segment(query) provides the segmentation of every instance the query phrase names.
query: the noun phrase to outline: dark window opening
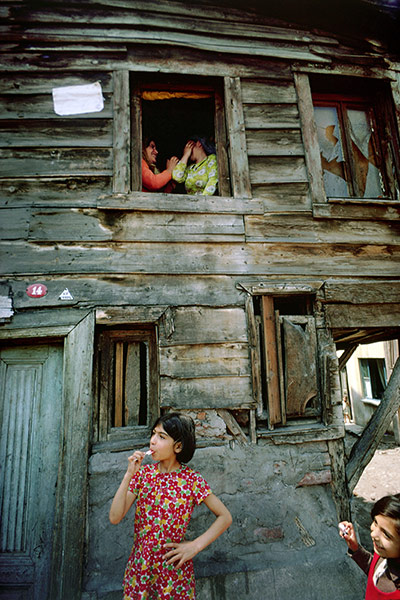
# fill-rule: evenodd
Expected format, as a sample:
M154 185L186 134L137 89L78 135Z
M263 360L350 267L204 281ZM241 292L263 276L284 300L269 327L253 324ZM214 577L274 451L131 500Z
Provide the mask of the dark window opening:
M314 113L326 194L332 198L386 199L398 200L400 196L400 185L399 140L390 88L385 82L379 82L340 77L311 77L310 81L313 95Z
M142 152L142 141L151 138L156 142L158 152L157 167L160 172L166 168L166 161L172 156L182 157L183 148L192 135L202 136L215 146L218 166L218 187L216 195L230 196L229 172L222 85L218 79L201 77L195 79L186 76L164 75L146 74L135 74L132 79L132 190L141 190L141 172L137 164ZM178 183L172 193L186 193L184 185Z
M359 361L360 371L364 398L382 399L386 386L386 375L385 360L382 358L360 358Z

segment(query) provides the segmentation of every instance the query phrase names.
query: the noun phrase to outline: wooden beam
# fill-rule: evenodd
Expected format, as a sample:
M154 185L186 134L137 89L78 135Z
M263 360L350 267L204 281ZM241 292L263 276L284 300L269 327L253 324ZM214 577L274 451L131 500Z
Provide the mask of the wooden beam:
M271 429L277 423L281 422L282 417L281 412L280 398L279 375L277 352L276 328L275 321L274 302L272 296L264 296L262 299L262 313L264 337L264 353L266 366L268 397L268 423Z
M388 384L379 406L371 418L364 430L362 435L354 445L351 452L349 460L346 467L346 473L348 484L349 494L353 491L365 468L372 458L380 442L390 423L393 419L400 405L400 358L398 358L393 370Z
M228 410L218 409L217 413L224 421L228 429L237 440L240 443L248 445L248 441L246 436L238 423Z
M251 198L251 190L249 168L247 157L247 151L243 110L240 79L239 77L224 77L225 97L225 106L229 136L231 171L231 177L234 197Z
M114 86L113 101L113 123L114 127L113 132L113 192L118 193L127 193L130 189L130 147L131 143L130 118L129 71L126 70L122 71L115 71L113 77Z
M358 348L358 344L352 344L343 352L339 359L339 371L341 371L345 366L348 361L357 349Z

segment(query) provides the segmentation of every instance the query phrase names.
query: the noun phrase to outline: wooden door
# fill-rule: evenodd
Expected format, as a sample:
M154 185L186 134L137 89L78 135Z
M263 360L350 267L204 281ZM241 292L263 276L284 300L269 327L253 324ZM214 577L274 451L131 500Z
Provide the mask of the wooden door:
M0 598L10 600L49 600L49 589L51 568L53 533L59 459L62 404L63 344L44 344L33 346L12 346L0 348L0 415L1 421L0 456L0 499L1 503L0 548Z

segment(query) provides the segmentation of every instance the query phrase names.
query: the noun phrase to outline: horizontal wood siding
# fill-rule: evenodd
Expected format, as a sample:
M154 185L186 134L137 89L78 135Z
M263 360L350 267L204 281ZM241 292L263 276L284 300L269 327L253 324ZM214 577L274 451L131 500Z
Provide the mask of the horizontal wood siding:
M251 183L253 195L265 199L266 209L278 208L290 211L310 208L308 196L308 183L295 86L293 79L272 80L242 79L242 96Z

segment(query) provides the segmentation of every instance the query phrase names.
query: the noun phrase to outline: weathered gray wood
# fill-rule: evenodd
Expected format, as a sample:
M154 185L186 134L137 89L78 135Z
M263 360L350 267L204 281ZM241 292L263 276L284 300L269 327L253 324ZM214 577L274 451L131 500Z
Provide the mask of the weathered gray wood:
M248 155L251 156L304 156L304 150L301 137L300 130L282 129L260 129L254 130L246 131L246 140Z
M325 312L328 325L333 328L350 328L355 327L359 328L378 327L394 327L399 326L400 320L400 303L386 303L388 304L354 305L337 304L339 305L325 305Z
M387 386L380 403L364 430L362 435L357 441L352 448L346 468L346 473L348 484L349 493L351 494L355 487L365 468L370 461L382 438L399 407L400 403L400 357L394 367Z
M81 595L82 567L84 558L85 528L87 493L87 461L91 431L92 404L91 398L92 365L94 330L94 312L86 315L74 328L66 339L64 347L63 400L64 411L63 424L63 452L59 466L57 492L57 506L53 542L55 559L53 563L50 592L49 596L63 600L78 600Z
M3 240L22 239L26 239L29 230L30 210L27 208L9 208L7 209L0 209L0 238Z
M249 294L246 299L246 312L248 331L248 343L250 355L250 359L252 380L252 386L253 396L257 409L257 416L261 417L263 412L262 386L261 377L261 369L260 344L259 327L255 317L253 299Z
M358 348L358 344L355 344L351 345L340 355L339 360L339 372L343 369L348 361L357 349Z
M224 409L220 409L216 412L224 421L228 429L239 443L246 445L249 443L246 436L239 424L229 411Z
M251 191L247 153L243 111L240 82L240 78L230 78L224 77L226 118L229 140L229 148L233 196L247 198L251 197Z
M66 119L49 120L45 118L41 120L16 120L1 123L0 136L0 146L4 148L65 148L69 147L78 148L94 148L107 148L112 147L112 125L110 120L98 118L101 113L92 113L97 115L97 119L80 118L76 116L74 120Z
M65 70L52 72L50 78L47 72L35 73L35 77L21 73L7 73L7 77L1 78L0 83L0 94L23 95L29 95L48 94L51 101L51 94L52 88L76 85L83 85L99 81L102 87L102 91L108 93L112 92L112 78L110 73L102 72L97 72L96 69L92 72L88 71L82 75L81 73L73 72L66 73ZM20 68L24 71L24 67L21 63ZM92 64L92 70L95 65Z
M225 408L229 409L250 408L254 407L251 390L251 382L249 377L223 377L192 379L181 379L177 380L169 378L161 377L161 385L160 406L164 408L169 407L172 409L184 409L188 407L192 409L218 409Z
M336 507L338 522L345 520L350 520L350 511L349 494L347 486L345 468L346 459L344 449L343 439L339 439L337 440L328 440L328 449L331 461L330 466L332 477L331 486L332 494Z
M336 302L345 302L355 304L380 304L397 302L400 297L400 282L395 279L388 281L384 281L364 280L361 287L360 282L354 279L350 279L346 281L340 281L329 280L324 283L324 296L327 301Z
M363 243L378 244L382 243L395 244L399 243L400 237L400 223L387 223L383 221L375 222L360 222L337 220L314 221L310 228L310 214L304 214L271 214L267 216L249 215L245 216L246 240L251 241L275 240L288 241L332 243L339 239L342 243L355 244Z
M293 128L300 129L300 122L298 108L296 104L244 104L243 109L246 131L249 129L270 129Z
M161 346L167 346L187 344L198 344L203 343L210 344L230 342L247 342L247 333L245 313L242 308L226 308L216 309L205 307L187 307L175 309L174 314L175 330L166 341L163 341L163 326L160 327L160 342Z
M219 196L193 196L189 197L185 195L171 194L132 193L125 195L113 195L100 197L97 203L98 208L106 210L120 210L127 211L131 210L152 211L165 211L177 213L184 212L189 213L193 212L214 213L249 214L263 214L264 211L263 202L258 199L225 197Z
M243 104L286 104L297 105L297 99L294 85L292 79L279 81L265 79L261 80L241 79L242 99Z
M280 428L273 431L259 429L257 435L259 439L267 439L273 441L273 443L277 445L282 444L298 444L331 440L335 440L344 436L344 426L335 426L327 427L320 424L303 424L301 432L299 432L297 428L288 428L284 430Z
M110 177L99 176L93 177L57 177L49 179L45 178L21 178L19 173L16 179L0 179L0 206L52 206L56 203L58 208L65 206L75 207L80 206L96 206L98 197L105 193L110 192Z
M365 201L357 202L353 200L349 201L343 200L333 202L330 198L329 203L317 204L313 204L313 216L316 218L331 218L353 220L398 220L400 216L400 206L396 203L391 202Z
M246 343L205 344L203 345L183 345L160 348L160 375L178 378L191 378L195 372L197 378L202 377L229 376L240 376L249 375L250 371L249 363L248 348Z
M114 88L113 101L113 192L122 193L129 192L131 183L130 164L131 131L130 129L130 98L129 75L129 71L116 71L113 75L113 88Z
M279 183L271 182L271 183L252 185L253 198L258 199L262 198L264 206L264 213L275 212L286 212L290 213L296 211L311 211L311 203L308 191L308 182L298 183Z
M54 119L58 122L60 120L76 120L75 115L61 117L55 113L51 94L10 94L0 96L0 120L11 119ZM103 92L104 104L103 110L99 113L85 113L85 119L91 120L112 118L112 113L111 94ZM92 128L92 134L96 133L95 128Z
M239 244L221 242L217 245L202 243L192 243L187 247L190 252L182 251L177 255L175 244L165 244L156 242L118 243L105 245L59 244L56 249L52 245L16 244L4 242L2 250L2 267L4 276L37 274L44 271L48 274L98 273L99 264L103 264L103 274L151 273L175 275L191 274L238 275L244 276L269 274L319 276L350 276L371 277L375 276L393 278L398 276L400 253L400 246L375 245L373 254L367 244L352 245L291 243L283 245L279 243ZM103 262L106 251L107 261Z
M244 240L244 225L242 217L238 215L204 214L176 214L157 212L137 212L122 213L118 210L114 213L90 210L43 209L33 210L30 224L29 239L37 241L68 241L97 240L130 241L134 242L145 241L165 242L170 241L227 241ZM2 213L0 209L0 219Z
M78 149L47 148L13 149L0 149L0 170L9 177L20 177L23 172L27 177L38 176L56 176L65 175L69 176L112 175L112 153L110 149L104 148L85 148Z
M277 157L263 157L253 156L249 158L250 179L253 186L255 185L271 183L302 183L308 181L307 171L304 158L300 157L296 158L283 156Z
M227 146L227 137L224 98L223 93L218 86L214 93L215 106L214 121L216 145L216 152L218 167L218 192L220 196L231 196L230 179Z

